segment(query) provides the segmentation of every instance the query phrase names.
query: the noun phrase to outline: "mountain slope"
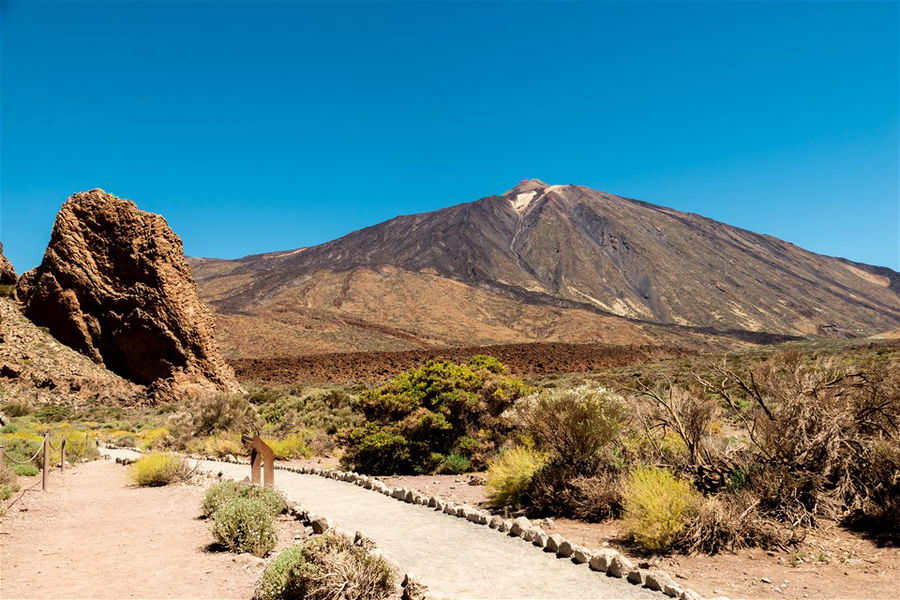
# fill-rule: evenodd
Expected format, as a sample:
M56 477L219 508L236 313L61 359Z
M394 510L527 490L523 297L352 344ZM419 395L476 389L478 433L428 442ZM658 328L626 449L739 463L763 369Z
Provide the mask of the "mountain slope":
M245 355L250 346L234 335L235 327L269 339L273 317L287 328L280 335L297 339L270 344L268 353L361 349L393 350L425 346L530 341L650 341L712 334L711 329L795 335L823 334L868 335L900 325L900 273L812 253L780 240L723 224L710 219L577 186L551 186L531 179L502 194L428 213L399 217L315 247L246 257L235 261L193 259L192 264L201 294L219 313L231 345ZM325 322L332 324L336 338L331 343L321 337Z

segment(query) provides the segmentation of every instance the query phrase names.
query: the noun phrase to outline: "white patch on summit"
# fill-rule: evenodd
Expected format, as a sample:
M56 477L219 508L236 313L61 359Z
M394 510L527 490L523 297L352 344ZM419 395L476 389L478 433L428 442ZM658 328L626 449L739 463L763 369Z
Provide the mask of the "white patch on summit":
M531 192L520 193L510 198L510 202L513 208L517 213L521 214L526 210L537 193L536 191L529 191Z

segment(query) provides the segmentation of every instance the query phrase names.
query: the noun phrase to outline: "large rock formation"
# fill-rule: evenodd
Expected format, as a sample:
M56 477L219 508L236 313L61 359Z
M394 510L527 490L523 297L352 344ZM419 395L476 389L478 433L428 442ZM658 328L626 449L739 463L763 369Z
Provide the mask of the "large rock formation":
M3 253L3 249L2 242L0 242L0 285L14 285L18 278L16 273L12 265L8 260Z
M125 405L144 404L147 399L146 390L116 374L62 343L27 319L12 299L0 297L0 405L9 402L26 403L34 406L43 404L66 405L81 408L95 403Z
M17 297L23 302L25 314L35 323L46 326L57 339L132 381L147 386L160 397L176 397L213 391L239 389L232 371L219 356L213 337L213 318L200 302L180 240L161 216L138 210L134 203L97 189L72 195L62 207L54 225L51 240L40 266L22 275L17 287Z

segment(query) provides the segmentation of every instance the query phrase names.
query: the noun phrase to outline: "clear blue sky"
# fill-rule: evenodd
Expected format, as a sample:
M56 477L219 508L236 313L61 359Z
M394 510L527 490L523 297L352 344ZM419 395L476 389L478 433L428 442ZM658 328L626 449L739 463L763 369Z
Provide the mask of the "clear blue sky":
M58 207L73 192L99 186L166 217L193 256L229 257L316 244L399 214L426 211L504 191L523 179L537 177L549 183L575 183L692 212L785 239L814 251L897 268L900 264L898 172L899 3L662 2L605 3L155 2L3 2L2 7L2 79L0 83L0 237L19 272L39 263Z

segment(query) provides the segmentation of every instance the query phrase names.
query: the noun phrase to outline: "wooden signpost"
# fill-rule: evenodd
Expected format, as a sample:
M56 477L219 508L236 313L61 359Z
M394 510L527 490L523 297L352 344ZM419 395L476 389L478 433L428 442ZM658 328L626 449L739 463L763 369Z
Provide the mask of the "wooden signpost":
M262 471L263 486L268 487L274 487L274 451L257 435L250 436L245 434L242 437L244 444L251 449L250 461L251 465L251 483L255 485L259 485Z

